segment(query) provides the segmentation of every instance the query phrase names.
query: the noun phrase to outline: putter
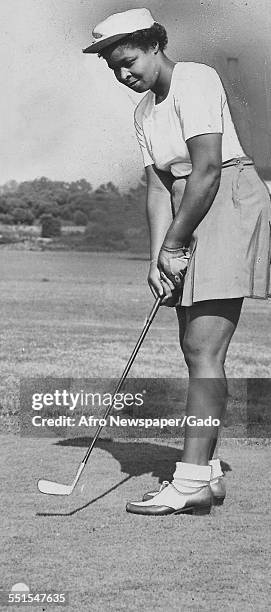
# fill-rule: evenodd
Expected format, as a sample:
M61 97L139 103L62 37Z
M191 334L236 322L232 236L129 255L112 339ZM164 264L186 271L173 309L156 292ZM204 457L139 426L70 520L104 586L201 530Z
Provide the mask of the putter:
M67 485L44 479L40 479L37 484L38 488L41 493L52 495L70 495L73 491L85 467L102 429L105 425L99 425L96 431L93 439L82 461L79 466L75 477L71 485ZM114 392L112 402L108 407L103 417L105 422L115 404L115 396L120 390L135 359L151 324L152 323L162 301L163 297L158 297L155 302L149 316L146 318L143 329L126 366Z

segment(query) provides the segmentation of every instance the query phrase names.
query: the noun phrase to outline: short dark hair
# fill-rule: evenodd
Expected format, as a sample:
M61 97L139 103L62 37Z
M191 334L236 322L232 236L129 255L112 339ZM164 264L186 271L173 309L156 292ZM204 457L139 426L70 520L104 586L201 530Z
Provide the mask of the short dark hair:
M108 54L108 52L113 51L116 47L121 46L130 46L139 48L146 52L153 44L153 43L158 42L159 46L159 50L163 52L168 42L168 38L167 33L164 27L160 24L155 22L150 28L145 29L136 31L126 36L122 39L115 43L107 47L98 54L100 58L101 57L105 58Z

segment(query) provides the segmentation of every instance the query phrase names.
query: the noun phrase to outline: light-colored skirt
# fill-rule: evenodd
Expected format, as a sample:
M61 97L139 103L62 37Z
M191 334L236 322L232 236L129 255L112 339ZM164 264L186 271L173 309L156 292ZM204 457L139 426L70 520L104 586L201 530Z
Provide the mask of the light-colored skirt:
M247 160L237 159L222 168L220 187L212 205L205 217L195 231L190 246L191 256L185 278L182 301L182 306L190 306L195 302L206 300L236 298L241 297L260 298L265 299L271 295L270 286L271 226L271 209L270 198L267 188L259 176L253 164Z

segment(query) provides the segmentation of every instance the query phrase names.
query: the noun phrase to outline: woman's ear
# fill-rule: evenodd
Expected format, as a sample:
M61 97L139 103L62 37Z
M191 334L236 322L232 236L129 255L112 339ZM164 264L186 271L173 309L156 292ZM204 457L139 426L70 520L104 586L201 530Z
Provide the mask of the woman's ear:
M151 46L155 54L157 54L159 50L159 43L155 41L154 41Z

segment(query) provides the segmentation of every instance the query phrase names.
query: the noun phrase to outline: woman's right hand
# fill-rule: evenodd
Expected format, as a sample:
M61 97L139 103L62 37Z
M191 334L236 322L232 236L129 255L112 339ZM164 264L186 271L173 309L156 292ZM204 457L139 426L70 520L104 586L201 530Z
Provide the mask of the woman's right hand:
M156 262L151 262L148 275L148 283L153 294L155 298L159 296L164 296L162 303L162 305L173 307L175 306L179 299L179 295L176 295L176 291L173 284L169 281L167 282L162 279ZM171 284L169 286L168 282Z

